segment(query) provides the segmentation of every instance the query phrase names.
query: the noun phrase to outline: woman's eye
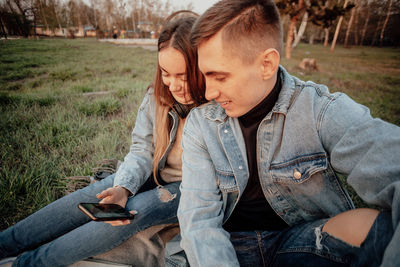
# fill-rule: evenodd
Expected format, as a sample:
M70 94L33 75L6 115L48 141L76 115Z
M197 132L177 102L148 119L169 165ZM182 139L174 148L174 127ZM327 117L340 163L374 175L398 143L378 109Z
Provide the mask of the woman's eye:
M162 77L168 77L168 73L165 73L163 72L161 73Z
M223 76L219 76L215 77L216 80L220 82L221 82L225 81L225 77Z

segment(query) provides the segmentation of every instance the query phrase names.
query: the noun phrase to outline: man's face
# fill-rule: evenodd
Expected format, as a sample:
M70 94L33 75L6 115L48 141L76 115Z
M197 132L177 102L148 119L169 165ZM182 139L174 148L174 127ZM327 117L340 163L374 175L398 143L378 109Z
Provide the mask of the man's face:
M220 104L225 110L227 115L231 117L239 117L245 114L263 100L267 95L269 91L262 77L262 66L260 59L256 59L253 63L247 64L243 63L241 58L235 53L230 52L229 45L223 45L220 31L210 39L202 43L198 48L199 66L201 72L205 75L206 81L206 98L209 100L214 100Z

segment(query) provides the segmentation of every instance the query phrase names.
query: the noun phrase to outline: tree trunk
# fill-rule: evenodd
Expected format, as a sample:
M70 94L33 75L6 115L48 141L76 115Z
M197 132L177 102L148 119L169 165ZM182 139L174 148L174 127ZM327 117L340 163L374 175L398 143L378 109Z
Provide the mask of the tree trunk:
M4 25L2 17L0 15L0 24L2 32L2 36L3 35L6 40L7 38L7 31Z
M45 14L43 8L42 2L41 1L43 0L38 0L39 4L39 7L41 11L43 21L46 27L46 33L49 33L49 28Z
M38 40L39 38L36 31L37 25L37 12L35 6L35 0L31 0L31 4L30 2L32 8L33 24L33 35L35 40Z
M18 9L22 17L24 28L25 36L27 37L29 34L29 22L27 18L26 13L22 7L20 1L18 0L14 0L14 2Z
M18 34L21 36L25 35L24 34L23 26L23 22L21 22L19 16L17 16L17 13L12 6L11 2L8 0L6 0L6 4L8 5L10 12L14 15L13 17L15 21L15 23L19 26L17 27L18 31Z
M354 30L354 44L357 46L359 43L359 27L358 29L359 21L359 11L360 9L361 8L357 7L355 15Z
M324 46L327 47L329 43L329 28L324 28L325 35L324 40Z
M392 4L392 0L390 0L389 5L389 6L386 18L384 24L383 24L380 36L380 46L384 45L383 44L383 42L384 32L386 27L389 20Z
M363 45L364 40L365 36L369 21L370 17L370 10L367 6L367 16L364 24L363 27L361 36L360 45Z
M312 45L314 44L315 33L313 31L310 35L309 40L309 44Z
M351 12L351 15L348 25L346 32L344 44L344 47L349 47L348 43L349 37L349 36L354 19L356 6L355 8L354 6ZM357 1L355 3L357 6Z
M60 32L62 33L63 31L60 20L58 14L57 16L56 3L55 4L54 0L52 2L52 6L53 12L57 22Z
M329 44L329 31L330 27L326 27L328 28L323 28L324 30L324 47L327 47ZM328 8L330 3L330 0L327 0L325 3L325 8Z
M135 12L133 9L131 17L132 19L132 23L134 34L135 36L136 32L136 28L135 17L134 12Z
M286 59L290 59L291 57L292 44L294 37L294 32L295 26L297 22L297 18L295 17L293 17L290 22L290 23L286 40L286 44L285 55Z
M334 36L330 50L332 52L334 51L336 43L339 33L342 22L344 17L342 16L340 16L335 32ZM346 8L349 1L350 0L345 0L344 7L345 8Z
M292 49L296 47L300 41L305 31L307 24L308 17L308 13L306 12L305 12L300 26L299 29L299 30L295 39L292 46Z
M290 23L286 40L286 44L285 55L286 59L290 59L291 57L292 44L293 42L294 36L294 32L300 13L300 12L303 7L304 2L303 0L299 0L298 5L298 12L295 16L291 18Z
M382 24L381 20L379 20L375 31L371 42L371 46L373 46L375 43L380 27L381 29L381 24Z

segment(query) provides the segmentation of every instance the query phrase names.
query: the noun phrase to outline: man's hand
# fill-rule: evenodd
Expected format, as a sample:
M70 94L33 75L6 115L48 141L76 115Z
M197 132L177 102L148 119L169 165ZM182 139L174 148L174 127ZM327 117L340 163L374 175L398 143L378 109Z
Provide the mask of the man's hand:
M100 203L110 204L117 204L123 207L125 207L130 193L128 190L120 186L115 186L117 187L111 187L105 190L98 194L97 195L97 199L101 199ZM130 223L130 220L114 220L112 221L105 221L105 222L110 224L113 226L117 226L126 225ZM130 211L130 213L134 214L138 214L137 213L136 211Z

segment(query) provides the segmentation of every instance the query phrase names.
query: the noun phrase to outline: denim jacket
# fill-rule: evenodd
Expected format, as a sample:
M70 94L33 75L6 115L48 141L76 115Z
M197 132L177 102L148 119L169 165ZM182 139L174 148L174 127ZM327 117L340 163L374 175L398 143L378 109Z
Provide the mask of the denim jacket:
M281 67L282 88L278 100L272 110L261 122L257 132L257 155L258 169L261 186L266 199L278 215L290 226L304 222L329 217L354 208L352 201L335 173L347 175L347 181L364 201L392 210L394 229L399 228L400 196L400 128L389 123L371 117L369 109L355 102L343 93L330 94L326 86L300 80L290 75ZM182 140L183 150L183 178L181 186L181 197L178 212L182 238L181 245L187 254L191 266L239 266L237 258L227 232L221 226L227 221L245 189L249 177L244 139L237 118L228 117L225 112L216 102L212 101L192 110L186 121ZM396 233L386 251L384 261L390 262L392 256L398 253L400 245L400 233Z
M140 106L138 111L134 128L132 132L132 142L129 153L125 156L124 161L117 170L114 182L114 186L118 185L126 188L134 195L150 176L153 171L153 160L154 148L153 137L155 134L155 116L156 102L154 96L154 91L151 87L147 92ZM174 110L170 109L169 114L172 120L172 127L170 131L170 140L166 151L162 157L158 165L158 170L164 168L168 154L175 142L179 119L178 115Z

